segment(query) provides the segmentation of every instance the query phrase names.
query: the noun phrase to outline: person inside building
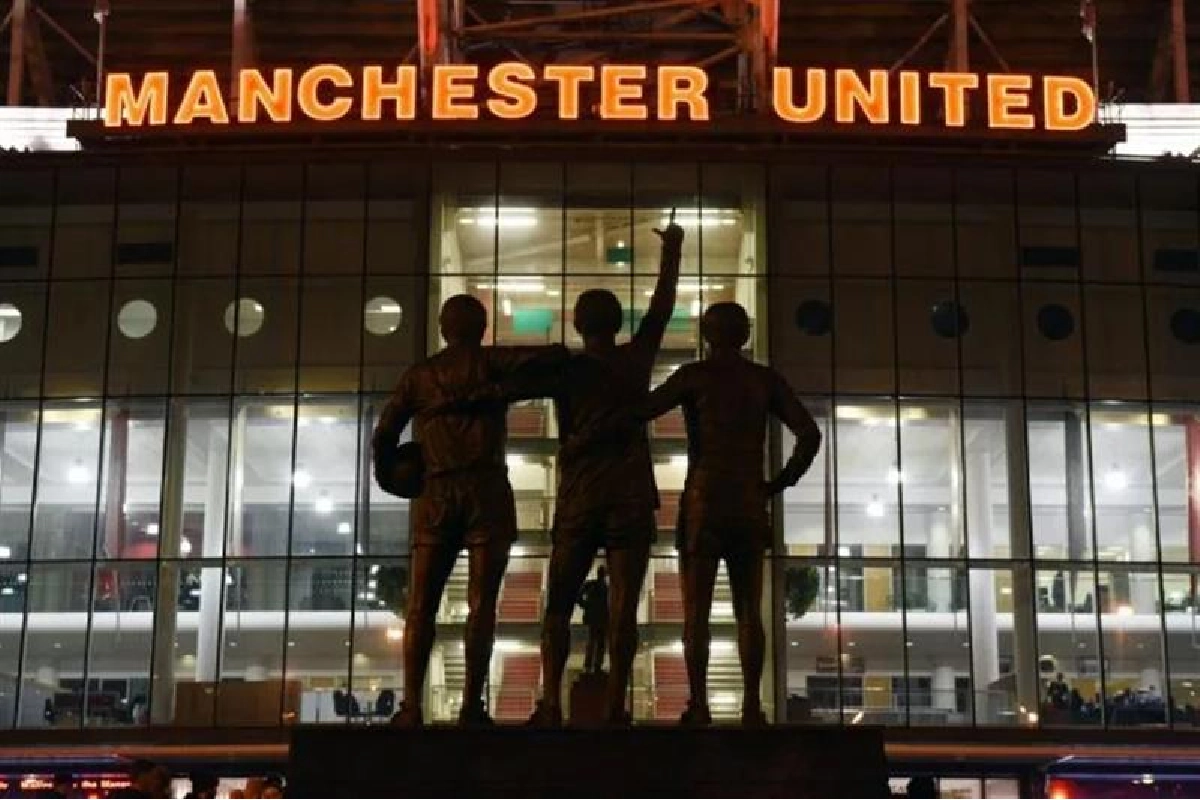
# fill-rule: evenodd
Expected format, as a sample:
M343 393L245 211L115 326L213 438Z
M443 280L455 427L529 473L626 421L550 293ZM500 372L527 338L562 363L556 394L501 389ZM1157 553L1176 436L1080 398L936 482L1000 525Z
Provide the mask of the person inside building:
M585 654L584 671L589 674L598 674L602 672L609 619L609 595L605 567L601 565L597 570L596 577L586 582L581 590L578 603L583 612L583 621L588 631L588 639Z
M742 722L750 727L766 724L759 690L765 655L765 634L762 617L763 560L772 539L767 504L770 497L797 483L810 467L821 445L820 429L782 376L772 368L751 362L740 352L750 337L750 320L743 306L731 301L710 305L701 319L701 332L709 348L708 358L681 366L624 423L617 419L615 425L641 424L682 405L688 436L688 468L677 527L684 600L684 652L691 698L680 722L696 726L712 723L707 700L707 672L710 640L709 619L719 562L725 561L732 592L744 686ZM795 435L795 448L781 472L767 483L762 478L768 420L773 414ZM593 447L612 435L601 424L589 438L576 439L575 447Z
M170 796L171 773L167 768L144 759L138 759L131 764L129 771L130 786L116 790L109 796L115 798L165 798Z
M567 351L561 344L537 347L484 347L483 340L488 327L487 311L478 299L466 294L450 297L440 310L439 325L446 347L406 371L383 411L372 441L375 458L398 449L401 435L411 420L423 463L423 487L411 506L414 519L410 579L403 651L405 694L392 722L409 727L423 724L422 694L435 636L435 619L445 585L462 548L469 550L468 615L465 632L466 676L459 724L486 725L493 723L484 705L483 694L493 647L497 598L517 529L514 499L506 468L506 403L481 401L468 410L453 404L481 388L514 378L523 370L555 369L566 360Z

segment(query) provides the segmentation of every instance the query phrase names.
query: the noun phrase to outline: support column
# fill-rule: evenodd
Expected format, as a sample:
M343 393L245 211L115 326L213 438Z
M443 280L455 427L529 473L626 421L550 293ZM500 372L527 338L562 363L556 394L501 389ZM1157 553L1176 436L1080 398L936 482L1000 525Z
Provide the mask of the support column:
M1185 431L1185 462L1186 478L1189 563L1200 564L1200 417L1191 416L1184 419L1183 423Z
M992 702L994 687L1000 678L998 629L996 607L996 583L994 570L972 569L969 576L972 675L974 679L976 717L981 725L990 722L1007 703L1000 701ZM989 555L993 549L992 509L994 504L991 466L993 437L985 430L967 443L965 456L966 468L966 522L972 553ZM1022 662L1013 664L1019 675Z
M1011 556L1015 561L1013 568L1013 651L1018 707L1037 709L1039 702L1039 688L1037 670L1038 652L1036 632L1036 608L1032 570L1028 562L1032 555L1028 457L1027 442L1027 422L1023 405L1019 400L1008 403L1004 419L1004 434L1007 453L1009 530Z
M1131 557L1134 562L1153 562L1157 561L1153 521L1149 513L1138 511L1128 514L1126 527L1132 532L1131 549ZM1153 612L1157 607L1159 589L1156 575L1152 573L1131 573L1130 597L1134 610L1140 613Z
M178 600L180 584L179 568L174 561L163 561L157 580L154 610L154 648L152 656L152 681L149 713L152 724L170 724L175 719L176 655L175 645L177 630ZM184 479L188 420L186 403L179 398L170 402L167 422L166 461L164 472L160 515L159 558L174 558L179 552L183 525Z
M12 0L10 24L10 44L9 67L6 105L13 106L21 105L22 95L23 74L25 58L24 53L29 5L29 0Z
M237 99L239 91L239 75L242 70L250 67L254 61L253 50L254 46L252 22L249 10L250 0L233 0L232 38L231 81L230 98Z
M1170 29L1173 69L1173 77L1175 93L1175 102L1185 104L1190 102L1190 82L1187 39L1187 26L1185 6L1185 0L1172 0Z
M951 10L951 40L949 64L949 70L957 72L965 72L969 70L969 27L970 21L969 0L950 0Z
M198 617L195 680L199 682L217 682L220 650L221 615L224 569L219 563L223 553L226 488L224 437L218 426L214 426L208 436L206 487L204 502L204 524L201 554L207 563L201 569L200 601Z
M1150 690L1166 698L1167 694L1163 685L1161 673L1159 669L1155 667L1148 667L1140 670L1139 683L1138 688Z
M952 666L939 665L934 668L931 681L932 695L932 708L943 710L953 714L956 710L955 671Z
M927 547L927 557L932 558L950 558L950 533L947 520L940 516L930 523ZM932 611L939 612L951 612L952 588L953 578L947 580L929 580L928 591Z

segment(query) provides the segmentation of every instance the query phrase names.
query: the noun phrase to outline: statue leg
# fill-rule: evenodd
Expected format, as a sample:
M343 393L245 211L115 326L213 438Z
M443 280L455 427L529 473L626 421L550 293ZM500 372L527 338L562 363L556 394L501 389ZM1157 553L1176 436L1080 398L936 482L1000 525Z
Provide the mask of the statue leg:
M650 544L648 538L640 538L627 546L607 549L606 558L610 574L609 619L608 635L610 671L606 700L608 721L621 723L627 719L626 704L631 672L638 645L637 609L648 565Z
M469 548L468 613L465 636L466 677L462 708L467 711L482 710L484 686L488 673L494 640L498 596L507 565L510 546L506 540L501 543L483 544Z
M558 536L562 544L553 548L550 563L546 605L541 636L541 650L543 669L543 705L554 712L561 709L561 683L570 648L570 619L582 586L592 565L594 550L590 547L571 545L572 541L582 540L560 532Z
M684 652L690 692L689 711L695 709L699 714L701 722L708 719L707 672L711 636L709 624L714 588L719 560L716 556L692 552L683 554L681 560L684 618Z
M413 546L411 554L410 582L405 620L405 631L403 647L404 675L404 697L405 711L411 716L419 714L423 704L423 692L429 660L435 637L437 612L444 588L457 557L457 548L451 545L430 544Z
M761 680L764 666L765 648L765 634L761 610L763 589L763 554L755 550L732 553L726 558L738 634L738 647L744 683L743 721L757 723L764 722L761 703Z

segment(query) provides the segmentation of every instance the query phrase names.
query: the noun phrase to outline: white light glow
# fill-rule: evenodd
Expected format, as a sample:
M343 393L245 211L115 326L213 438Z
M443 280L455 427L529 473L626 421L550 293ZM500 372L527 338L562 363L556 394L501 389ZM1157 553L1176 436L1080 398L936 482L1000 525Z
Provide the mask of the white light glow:
M1116 612L1117 616L1129 617L1135 614L1133 607L1127 604L1123 604L1117 607Z
M502 299L502 313L506 316L512 316L513 312L513 306L511 300L507 298Z
M12 555L11 547L4 545L0 545L0 559L10 559Z
M699 223L702 227L725 226L732 226L738 223L739 212L732 209L683 209L675 209L675 223L683 227L694 227ZM671 209L662 210L661 226L666 227L670 222Z
M903 482L904 478L903 472L898 468L894 466L889 467L887 479L890 484L897 485Z
M181 539L180 546L180 550L181 554L185 556L190 555L193 549L192 543L186 537Z
M735 646L733 641L729 640L722 640L718 639L711 642L710 649L713 654L732 654L735 650Z
M516 295L549 293L544 282L539 280L526 281L516 279L512 280L503 280L498 283L482 283L476 284L476 288L483 290L497 290L503 293Z
M314 508L317 514L324 515L328 515L333 511L334 503L328 496L322 495L314 502Z
M160 528L157 523L148 523L145 528L145 533L149 536L156 536L159 534Z
M312 481L311 475L305 470L301 468L297 468L294 473L293 478L293 483L296 488L303 489L311 485Z
M677 467L686 467L689 462L687 454L677 454L670 457L670 465Z
M352 527L350 521L343 521L338 523L336 531L339 535L350 535L352 532Z
M506 465L511 468L514 468L522 466L526 463L524 457L519 454L508 454L506 457Z
M689 313L691 317L698 317L701 311L701 303L699 299L693 299L689 305Z
M403 631L397 627L391 627L387 629L385 636L387 640L394 642L401 641L403 638Z
M866 513L869 517L876 518L882 518L885 513L884 507L881 501L876 498L871 500L866 507Z
M88 482L91 476L90 471L80 463L77 462L67 469L67 481L74 484L83 484Z
M459 224L477 226L488 229L493 229L497 227L504 229L525 229L535 227L537 223L536 209L530 208L506 208L498 210L486 208L479 208L472 211L470 216L463 216L459 218Z
M850 557L851 551L849 546L842 545L838 547L838 557Z
M1128 487L1128 477L1126 473L1118 467L1114 466L1104 474L1104 481L1106 488L1112 491L1122 491Z

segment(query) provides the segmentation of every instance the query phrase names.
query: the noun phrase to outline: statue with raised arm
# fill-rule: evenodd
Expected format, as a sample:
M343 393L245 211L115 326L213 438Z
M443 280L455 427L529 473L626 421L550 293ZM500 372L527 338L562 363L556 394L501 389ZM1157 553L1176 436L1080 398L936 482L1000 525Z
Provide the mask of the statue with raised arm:
M610 671L604 699L606 724L625 725L631 721L626 706L631 669L637 646L636 613L657 525L655 511L659 502L645 425L625 425L595 447L562 449L559 460L559 479L542 635L543 696L528 724L552 728L562 725L562 680L570 647L570 617L598 550L604 549L609 581L608 647ZM552 396L561 440L564 445L598 425L608 426L615 415L647 400L653 366L674 310L684 232L672 219L669 225L655 232L662 239L659 276L646 313L629 343L616 344L625 314L614 293L597 288L581 293L574 307L574 324L584 343L583 352L573 355L558 373L541 379L520 377L489 388L484 395L513 400L534 396Z
M759 694L765 654L765 634L761 614L764 556L772 541L767 499L796 483L806 473L819 449L821 436L816 424L779 372L743 357L741 350L750 337L750 322L745 310L734 302L722 302L708 308L701 319L701 332L710 350L706 359L680 367L632 413L636 426L682 405L688 438L688 468L677 527L677 546L682 576L684 611L684 650L691 698L680 722L693 726L712 723L707 700L707 672L710 640L709 619L719 561L725 560L732 592L744 686L742 722L750 727L767 724ZM778 417L795 435L796 447L781 472L770 481L763 481L767 427L771 415ZM591 439L574 443L582 449L602 448L609 433L600 425ZM630 427L621 424L608 426L609 431Z
M455 406L465 395L479 395L480 388L559 369L569 353L560 345L537 347L486 347L481 344L487 327L487 311L477 299L466 294L451 297L442 306L439 321L445 349L406 370L383 412L372 441L377 478L385 489L389 486L384 474L406 427L412 421L420 462L419 494L414 498L410 575L403 644L404 700L393 721L400 726L423 725L422 693L435 635L435 619L445 585L461 550L466 548L469 557L468 616L465 633L466 678L459 722L468 725L492 724L482 699L494 640L497 599L511 546L518 536L514 500L505 462L506 403L478 402L468 409Z

